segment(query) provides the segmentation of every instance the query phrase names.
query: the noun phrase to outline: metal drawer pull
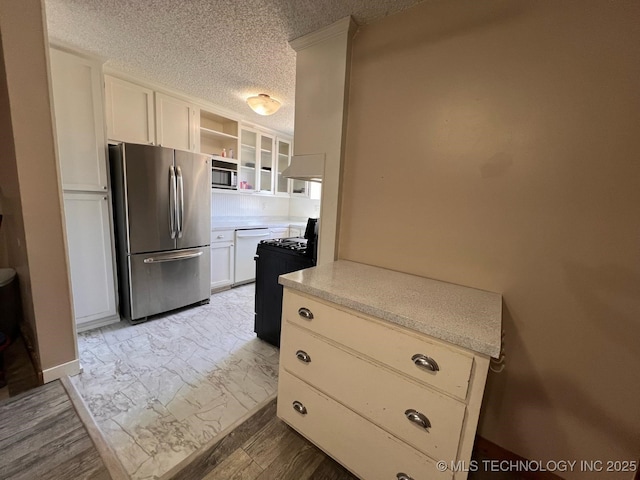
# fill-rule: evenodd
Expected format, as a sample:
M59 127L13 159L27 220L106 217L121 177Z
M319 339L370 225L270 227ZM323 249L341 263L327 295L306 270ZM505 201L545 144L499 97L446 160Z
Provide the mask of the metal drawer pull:
M406 474L401 472L400 471L397 475L397 480L414 480L413 478Z
M435 360L425 355L421 354L416 354L411 357L415 365L419 367L430 371L435 372L439 371L439 366Z
M412 409L405 410L405 415L408 420L421 427L425 429L431 428L431 424L428 418L423 414L417 411Z
M305 363L310 363L311 361L311 359L309 355L305 352L301 350L298 350L296 353L296 357L301 361Z
M298 311L299 316L307 320L312 320L314 317L312 312L308 309L304 307L300 307Z
M295 411L302 415L306 415L307 414L307 410L305 406L300 402L298 401L294 401L293 403L293 407Z

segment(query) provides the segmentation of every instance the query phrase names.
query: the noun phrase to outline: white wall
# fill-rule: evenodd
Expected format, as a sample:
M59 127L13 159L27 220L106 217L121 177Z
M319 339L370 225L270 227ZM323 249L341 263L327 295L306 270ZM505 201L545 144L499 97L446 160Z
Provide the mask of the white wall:
M320 210L320 200L314 200L306 198L292 197L289 203L289 217L318 217Z

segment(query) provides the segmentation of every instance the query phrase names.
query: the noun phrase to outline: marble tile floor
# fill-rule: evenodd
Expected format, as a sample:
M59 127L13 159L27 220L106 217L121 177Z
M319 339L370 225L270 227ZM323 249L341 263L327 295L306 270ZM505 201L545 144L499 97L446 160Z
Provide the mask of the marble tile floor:
M172 312L137 325L124 322L78 334L79 352L83 373L72 378L72 382L82 396L93 416L130 476L136 480L159 478L178 463L212 441L218 434L258 408L277 393L278 349L256 338L253 328L254 283L212 295L210 304Z

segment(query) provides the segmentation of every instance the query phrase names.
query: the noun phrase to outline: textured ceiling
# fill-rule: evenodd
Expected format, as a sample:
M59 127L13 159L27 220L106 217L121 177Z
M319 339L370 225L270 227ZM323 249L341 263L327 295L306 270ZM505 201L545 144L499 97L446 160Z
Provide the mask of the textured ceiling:
M351 14L358 25L362 25L417 4L422 0L188 0L45 0L48 27L51 40L101 57L106 60L105 65L133 76L151 81L208 101L232 111L249 120L288 133L293 133L295 82L295 53L287 42L323 27ZM246 97L258 93L266 93L282 102L282 108L271 117L261 117L249 110L245 102Z

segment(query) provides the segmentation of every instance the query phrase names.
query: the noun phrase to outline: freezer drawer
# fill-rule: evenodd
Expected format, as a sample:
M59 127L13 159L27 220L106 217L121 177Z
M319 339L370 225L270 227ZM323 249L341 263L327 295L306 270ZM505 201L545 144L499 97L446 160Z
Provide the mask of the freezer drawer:
M146 254L132 255L128 257L129 265L129 288L123 288L123 315L131 320L141 320L149 316L196 303L210 300L210 250L207 246L202 248L178 250Z

